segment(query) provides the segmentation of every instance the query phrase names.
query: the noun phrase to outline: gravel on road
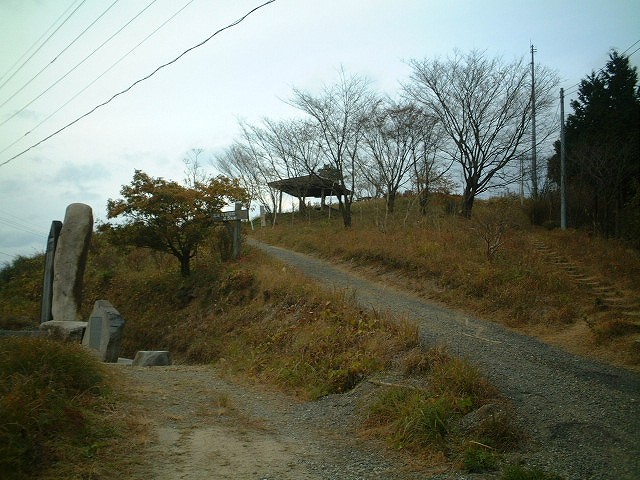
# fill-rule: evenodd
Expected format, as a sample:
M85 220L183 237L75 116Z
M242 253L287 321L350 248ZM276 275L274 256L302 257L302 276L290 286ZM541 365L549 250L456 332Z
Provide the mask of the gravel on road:
M482 368L488 377L516 407L519 423L530 436L534 447L527 455L527 464L557 473L568 479L640 479L640 374L573 355L535 339L509 330L497 324L432 304L393 287L362 277L355 272L312 257L249 239L250 245L258 248L329 288L348 289L362 306L389 311L396 315L405 316L418 324L424 345L446 344L454 354L465 357Z

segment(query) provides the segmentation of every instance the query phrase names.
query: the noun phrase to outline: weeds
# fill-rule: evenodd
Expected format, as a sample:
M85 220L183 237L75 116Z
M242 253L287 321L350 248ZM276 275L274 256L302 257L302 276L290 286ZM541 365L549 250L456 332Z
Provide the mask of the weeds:
M447 205L451 200L434 195L431 199L427 214L410 213L386 217L384 233L376 226L376 209L380 210L383 200L373 200L354 204L353 228L345 232L339 222L320 217L305 222L304 228L281 215L281 222L274 228L258 229L251 234L262 240L371 269L376 272L392 272L387 278L403 287L412 289L427 297L527 332L547 336L565 330L596 310L594 293L587 287L582 286L537 251L534 244L541 242L560 255L579 265L584 275L601 278L633 298L638 297L640 290L640 253L621 242L601 238L574 231L551 231L529 225L519 203L509 198L476 202L471 221L450 214ZM598 348L597 356L605 355L612 361L622 361L616 346L601 342L595 346L595 336L573 340L562 336L569 349L584 353L586 343ZM397 212L408 211L409 198L398 198Z
M8 479L24 478L59 461L68 459L70 450L80 455L76 462L93 455L103 444L104 439L114 436L114 431L100 421L100 413L105 406L104 397L108 390L105 381L104 367L78 345L58 343L43 339L14 337L0 340L0 477Z
M477 472L496 468L498 460L497 453L512 450L519 445L520 435L507 414L496 402L504 404L496 390L488 384L475 367L464 361L450 356L444 347L440 346L419 354L417 349L412 350L406 358L412 368L404 370L421 379L422 388L395 386L384 388L366 407L365 432L385 438L393 447L459 463L469 472Z
M518 466L507 466L499 480L564 480L560 476L537 469L529 469Z

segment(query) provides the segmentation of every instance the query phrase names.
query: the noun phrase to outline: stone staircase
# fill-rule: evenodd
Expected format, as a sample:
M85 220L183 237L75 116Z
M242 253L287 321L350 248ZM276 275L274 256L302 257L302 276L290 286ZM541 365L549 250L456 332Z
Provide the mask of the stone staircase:
M595 306L602 311L614 311L628 321L640 323L640 299L631 296L621 291L613 285L605 280L585 274L583 270L564 256L555 251L540 241L533 241L532 243L536 251L544 258L547 263L554 265L565 272L570 279L575 283L580 286L591 291Z

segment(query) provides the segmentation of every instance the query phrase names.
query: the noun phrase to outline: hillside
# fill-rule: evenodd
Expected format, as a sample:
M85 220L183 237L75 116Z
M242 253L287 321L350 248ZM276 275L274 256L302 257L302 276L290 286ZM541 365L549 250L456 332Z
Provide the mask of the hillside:
M449 213L455 210L455 197L433 196L427 216L420 216L413 197L399 198L395 214L387 216L382 199L355 203L353 207L353 229L345 230L335 209L331 214L313 209L279 216L275 225L248 232L256 239L335 261L387 283L408 289L426 299L473 314L562 347L569 351L633 369L640 365L640 250L614 239L605 239L585 231L550 229L530 225L527 215L535 206L521 207L516 199L508 198L477 202L471 221Z
M621 379L625 374L588 363L574 371L578 361L538 346L526 355L528 341L483 323L483 319L544 338L572 350L638 369L637 351L633 350L637 326L632 299L638 290L638 254L627 246L575 232L548 231L529 227L520 210L496 201L479 205L477 218L470 222L446 213L446 199L434 200L429 217L413 216L411 199L400 199L396 217L386 216L379 201L356 204L353 229L345 231L335 216L314 211L281 216L277 226L245 231L248 235L305 250L339 262L338 270L310 266L314 275L327 270L318 284L247 246L240 260L221 264L215 236L198 252L191 277L181 278L174 258L134 248L114 248L100 235L94 236L85 281L84 316L97 298L110 298L127 320L123 356L131 356L138 349L170 349L177 363L217 365L212 374L273 386L310 405L320 405L313 399L340 398L357 411L350 434L383 439L409 453L402 461L411 468L427 468L430 472L503 470L505 475L514 459L573 477L571 471L602 471L591 459L600 453L580 450L580 469L572 449L587 435L616 435L620 448L611 459L624 472L636 468L626 451L631 443L620 433L629 428L624 412L635 408L626 397L635 384ZM0 275L0 328L34 327L38 316L42 261L36 257L18 259ZM407 314L385 299L395 286L435 303L454 306L463 328L447 333L445 310L435 305L439 334L400 320ZM460 427L474 411L498 406L519 411L517 426L510 422L460 435ZM337 270L375 278L385 290L372 294L368 310L355 302L363 288L354 286L324 289L343 274ZM427 411L443 420L425 424L426 430L406 428ZM365 403L352 391L372 383L377 386ZM111 464L97 466L105 478L114 478L123 473ZM594 409L609 412L607 418L620 426L602 427ZM577 410L574 395L600 399ZM146 428L142 416L133 442L144 442ZM167 410L157 418L172 422L182 421ZM543 438L545 446L531 457L531 445ZM120 451L148 447L140 444L130 447L116 442ZM506 361L498 345L514 350ZM519 354L535 360L533 364L514 360ZM139 457L133 456L121 465L130 469ZM474 364L457 359L453 354L471 357ZM103 458L100 447L96 447L95 462ZM166 385L180 385L168 374ZM489 374L490 384L475 364ZM134 394L136 404L147 401ZM477 351L460 347L476 344ZM452 345L451 354L441 343Z

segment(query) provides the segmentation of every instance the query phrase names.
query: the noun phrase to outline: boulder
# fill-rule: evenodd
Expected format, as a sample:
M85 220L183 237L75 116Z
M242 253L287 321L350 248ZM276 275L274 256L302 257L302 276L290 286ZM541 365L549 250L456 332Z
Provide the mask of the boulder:
M458 426L461 432L466 433L483 429L495 423L509 421L509 413L503 404L490 403L482 406L476 410L469 413L460 419Z
M42 322L39 327L41 331L46 332L47 336L52 337L59 340L73 342L81 342L88 322L74 321L54 321Z
M74 203L67 207L64 220L54 255L51 314L54 321L78 321L82 296L83 278L93 225L93 217L91 207L80 203Z
M98 300L95 303L82 339L82 345L87 348L102 361L115 364L118 360L125 321L117 310L106 300Z
M132 366L164 366L171 365L171 360L169 351L138 351L133 359Z

